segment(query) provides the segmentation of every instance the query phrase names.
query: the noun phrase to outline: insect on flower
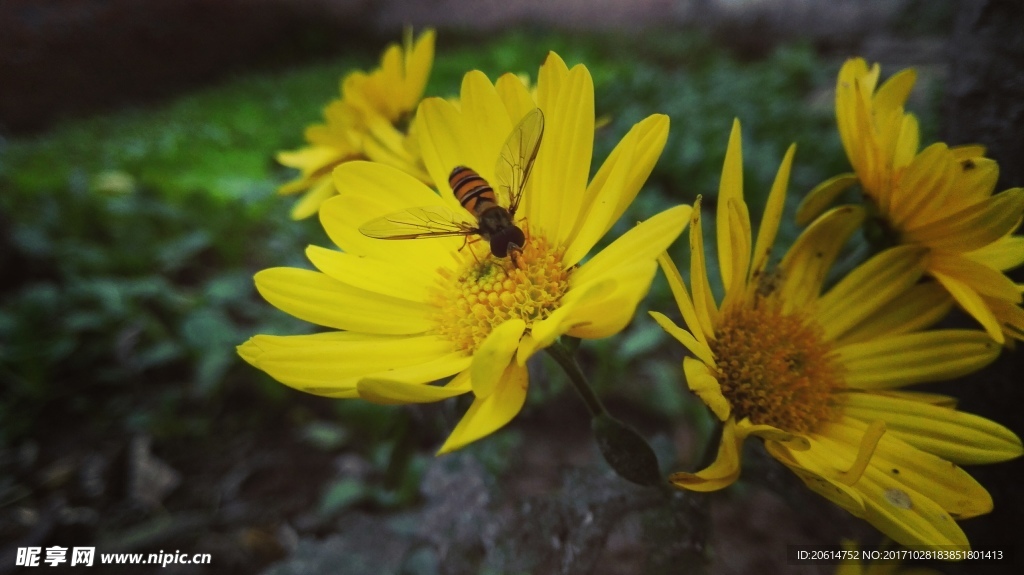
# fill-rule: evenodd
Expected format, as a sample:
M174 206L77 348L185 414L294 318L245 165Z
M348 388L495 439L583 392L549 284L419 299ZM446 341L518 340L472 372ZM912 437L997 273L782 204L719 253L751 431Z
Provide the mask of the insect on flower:
M456 198L464 209L470 213L476 221L472 224L444 207L430 206L407 209L372 220L359 228L360 232L369 237L380 239L415 239L433 237L478 235L489 242L491 253L498 258L511 257L514 264L526 241L524 231L515 223L515 215L539 149L544 127L544 116L540 109L536 108L526 114L514 128L504 144L495 169L498 191L473 169L462 165L454 168L449 177L449 183Z

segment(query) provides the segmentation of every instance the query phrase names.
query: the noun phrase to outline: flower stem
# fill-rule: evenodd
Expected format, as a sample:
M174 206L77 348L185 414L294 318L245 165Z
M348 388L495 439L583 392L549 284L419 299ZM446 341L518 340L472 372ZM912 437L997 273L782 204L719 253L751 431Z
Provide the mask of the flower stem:
M561 366L588 409L592 418L607 414L608 412L594 392L571 352L560 342L556 342L550 346L546 348L547 353Z
M591 428L599 449L608 465L621 477L638 485L649 486L658 485L661 481L658 462L656 455L644 438L634 430L610 415L590 386L574 357L573 352L560 340L547 348L548 353L564 370L590 412L591 418Z

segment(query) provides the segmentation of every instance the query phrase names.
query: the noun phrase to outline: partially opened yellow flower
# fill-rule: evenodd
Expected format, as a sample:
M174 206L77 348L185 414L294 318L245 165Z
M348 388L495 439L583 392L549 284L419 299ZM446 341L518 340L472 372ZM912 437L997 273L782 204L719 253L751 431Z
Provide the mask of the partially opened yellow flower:
M840 136L855 174L841 174L819 185L802 203L797 215L802 224L811 221L846 188L859 181L874 219L886 233L889 243L921 246L928 249L927 273L941 284L965 311L974 317L997 342L1004 343L1006 335L1024 340L1024 310L1020 309L1022 287L1016 284L1002 272L1024 263L1024 237L1011 235L1024 215L1024 189L1014 188L993 196L999 165L983 156L984 149L979 146L948 147L945 143L934 143L918 153L919 137L916 117L904 112L904 105L916 77L911 68L893 76L875 91L881 69L858 58L848 60L840 70L836 91L836 112Z
M426 30L414 41L409 30L403 46L392 44L384 50L380 67L368 73L354 71L345 76L340 85L341 97L331 102L324 110L325 123L309 126L304 134L308 145L298 150L280 152L276 158L283 165L299 169L301 173L298 178L281 186L278 191L282 194L306 193L292 208L292 218L301 219L315 214L324 201L335 194L332 172L335 167L346 161L366 159L394 166L430 184L411 131L412 115L423 96L433 62L435 34L433 30Z
M340 196L325 203L319 216L329 236L343 251L309 247L307 254L319 272L278 267L256 274L257 289L270 303L295 316L338 331L306 336L256 336L238 348L243 358L289 386L315 394L390 403L431 402L470 392L475 399L440 451L448 452L491 433L513 419L524 403L528 384L527 359L563 334L584 338L604 338L626 327L657 270L656 259L686 227L691 207L673 207L637 225L587 261L585 256L623 214L650 173L667 139L669 118L656 114L633 126L588 184L595 122L593 84L589 71L581 65L570 70L557 55L550 54L540 70L535 101L522 81L509 73L492 84L480 71L465 75L459 107L440 99L426 99L419 109L420 143L427 168L440 184L440 195L410 175L380 163L348 162L334 172ZM446 181L455 166L469 166L494 183L496 165L513 126L538 106L546 119L542 141L515 220L527 237L516 256L496 257L485 242L460 236L397 240L374 239L360 232L360 226L410 208L421 214L456 214L470 225L473 217L460 207ZM444 386L431 383L454 375Z
M679 488L707 492L728 486L739 478L741 445L748 436L761 437L769 453L793 471L811 488L904 545L968 545L955 521L991 511L991 496L957 464L996 462L1021 455L1021 441L1006 428L985 419L955 410L949 398L898 389L910 384L948 379L977 370L995 359L1001 348L980 330L920 331L947 313L951 301L935 283L918 283L926 266L924 250L913 245L888 249L862 264L822 294L825 276L845 243L862 222L865 210L848 205L828 211L802 233L775 269L767 265L781 217L794 148L786 154L770 193L755 243L742 190L741 138L737 121L730 137L717 204L718 257L725 297L716 304L706 268L699 208L693 211L690 233L691 259L690 290L669 258L660 259L686 325L685 331L661 313L651 315L693 354L682 362L687 383L724 425L716 462L696 473L676 473L669 479Z

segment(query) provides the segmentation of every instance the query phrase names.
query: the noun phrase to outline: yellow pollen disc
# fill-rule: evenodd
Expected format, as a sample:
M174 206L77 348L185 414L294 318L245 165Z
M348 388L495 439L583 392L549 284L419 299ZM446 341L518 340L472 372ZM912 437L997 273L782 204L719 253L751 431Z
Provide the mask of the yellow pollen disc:
M471 251L485 242L467 246L463 266L455 270L440 270L441 278L431 301L436 305L437 333L448 337L458 349L474 352L495 327L508 320L516 318L524 320L528 331L534 322L547 318L558 306L569 285L570 270L565 270L562 262L564 248L552 249L544 238L534 236L527 239L526 246L514 257L496 258L487 251Z
M841 366L835 361L830 344L823 339L822 329L797 314L785 315L763 298L757 308L736 308L725 311L710 345L717 362L716 377L738 420L748 416L753 424L766 424L790 432L812 432L835 417L834 392L844 388Z

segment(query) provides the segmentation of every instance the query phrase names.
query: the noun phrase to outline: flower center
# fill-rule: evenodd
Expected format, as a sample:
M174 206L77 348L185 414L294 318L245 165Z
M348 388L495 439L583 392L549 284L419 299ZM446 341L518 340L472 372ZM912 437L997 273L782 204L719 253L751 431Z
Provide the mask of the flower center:
M486 248L486 242L481 241L467 246L463 266L455 270L440 270L441 278L432 300L436 307L437 332L449 338L457 348L474 352L495 327L508 320L517 318L525 321L528 331L534 322L545 319L557 308L562 297L568 289L570 272L561 264L565 248L552 248L544 237L530 236L522 250L513 257L496 258L487 250L479 249L478 245Z
M841 367L835 360L819 326L799 315L781 313L778 304L769 298L758 298L759 307L750 308L738 306L723 313L720 325L716 327L716 339L709 343L717 361L717 379L737 419L750 418L751 423L769 425L790 432L813 432L837 415L832 393L845 387Z

